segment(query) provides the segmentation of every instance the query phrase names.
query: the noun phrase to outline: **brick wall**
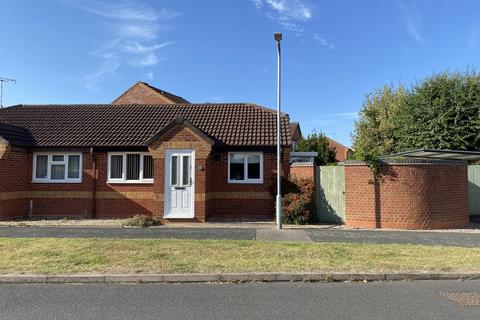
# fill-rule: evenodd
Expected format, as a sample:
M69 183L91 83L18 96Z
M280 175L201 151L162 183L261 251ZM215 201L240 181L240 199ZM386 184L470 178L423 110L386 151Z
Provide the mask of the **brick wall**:
M311 164L294 164L296 163L292 164L290 168L290 172L291 176L296 177L302 179L307 179L305 178L314 179L315 177L315 166Z
M113 104L171 104L175 103L175 102L157 92L145 85L141 83L137 83L137 84L122 95L113 102Z
M4 152L0 159L0 220L25 216L28 212L28 202L24 196L25 193L29 188L30 179L28 167L28 154L25 150L6 147Z
M382 169L382 179L375 179L370 169L364 165L345 165L345 198L346 224L353 227L384 228L421 229L453 228L462 226L468 223L468 195L467 166L443 163L410 164L409 163L384 165Z
M263 184L234 184L228 183L228 152L224 152L218 151L211 154L207 162L207 211L209 220L216 220L238 218L253 219L273 219L274 215L274 198L272 194L272 189L275 184L276 178L276 153L270 152L264 152L263 156L264 166ZM283 161L283 171L288 175L289 171L288 160L289 154L287 149Z

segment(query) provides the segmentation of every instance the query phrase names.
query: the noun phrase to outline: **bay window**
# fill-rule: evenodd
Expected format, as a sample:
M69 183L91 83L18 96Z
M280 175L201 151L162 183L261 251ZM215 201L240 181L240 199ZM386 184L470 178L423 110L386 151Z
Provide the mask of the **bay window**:
M228 154L228 183L263 183L263 153L259 152L232 152Z
M80 183L81 179L82 157L81 153L64 153L61 152L57 153L35 153L33 157L33 182L54 183Z
M153 163L153 159L151 155L147 153L131 152L126 153L109 153L108 158L108 182L117 183L152 183L154 178Z

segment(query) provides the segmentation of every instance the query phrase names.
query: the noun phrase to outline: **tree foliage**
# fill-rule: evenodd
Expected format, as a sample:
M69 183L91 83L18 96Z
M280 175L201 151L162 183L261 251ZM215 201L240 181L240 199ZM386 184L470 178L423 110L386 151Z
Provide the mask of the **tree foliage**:
M336 155L335 149L331 148L324 134L318 133L314 131L307 136L307 138L301 140L297 147L297 151L315 152L319 153L315 160L316 165L325 165L335 163Z
M402 86L397 87L387 86L368 95L362 107L360 118L356 123L353 138L357 158L361 158L368 154L377 156L421 148L442 149L480 150L480 76L473 72L461 72L449 73L445 72L426 79L416 84L407 90Z
M395 117L398 115L406 97L406 93L404 87L400 86L396 88L392 86L386 86L381 89L375 91L367 96L360 113L360 118L355 124L356 129L353 138L353 147L356 152L356 157L374 156L378 156L391 153L395 150L396 146L395 128L396 122Z

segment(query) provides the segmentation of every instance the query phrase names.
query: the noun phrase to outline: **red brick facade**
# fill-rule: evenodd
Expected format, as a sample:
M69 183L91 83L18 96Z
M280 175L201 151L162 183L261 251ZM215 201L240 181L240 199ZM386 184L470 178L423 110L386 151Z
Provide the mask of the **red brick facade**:
M146 83L138 82L115 100L113 104L119 105L132 104L168 104L185 103L189 103L182 98L160 90L156 88L152 87Z
M194 219L180 221L204 222L213 219L229 217L249 218L268 217L273 219L274 211L274 201L270 191L276 172L276 156L273 150L268 149L263 150L263 184L228 184L228 150L216 150L189 128L179 125L152 143L149 149L154 159L154 183L128 184L107 182L108 162L108 151L86 149L65 149L57 151L82 152L83 175L81 183L32 183L32 171L33 153L25 150L7 150L0 159L0 208L0 219L26 216L29 211L29 203L32 202L32 216L65 216L76 217L121 218L141 214L157 217L161 222L170 222L163 220L164 203L165 149L195 149L195 190ZM289 148L284 149L284 171L288 174ZM43 149L35 149L34 152L55 151Z
M315 166L312 164L293 163L290 169L290 172L291 176L302 179L314 179L315 177Z
M28 211L28 200L23 197L23 192L29 188L29 173L31 169L29 164L27 151L22 149L11 148L7 145L5 151L0 158L0 175L1 179L0 188L0 219L14 218L24 216ZM2 153L0 150L0 156Z
M382 169L382 177L376 180L370 168L364 165L345 165L345 198L346 224L353 227L384 228L421 229L455 228L463 226L469 221L468 198L467 166L463 164L443 163L405 163L384 165Z

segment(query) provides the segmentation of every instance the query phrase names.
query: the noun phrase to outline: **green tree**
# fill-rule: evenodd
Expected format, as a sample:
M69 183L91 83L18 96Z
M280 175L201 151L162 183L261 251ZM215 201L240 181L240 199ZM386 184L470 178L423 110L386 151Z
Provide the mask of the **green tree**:
M475 72L466 71L450 73L446 72L434 75L413 85L409 90L401 85L397 87L387 86L368 95L362 107L359 120L355 124L355 130L353 136L353 144L356 159L374 158L392 153L423 148L434 149L441 149L480 150L480 75Z
M438 149L480 150L480 75L474 72L457 73L449 73L445 72L431 77L415 85L409 94L402 111L398 114L395 134L397 142L396 149L400 151L404 150L421 148Z
M380 156L392 153L396 150L396 143L395 128L398 122L396 118L399 114L404 104L406 96L406 89L402 86L396 87L390 86L386 86L381 89L375 91L367 96L362 106L359 119L355 123L355 130L352 136L353 140L353 148L355 151L355 158L361 159L367 156Z
M326 138L323 133L318 133L314 131L307 136L307 138L301 140L297 147L297 151L314 152L319 153L315 160L316 165L325 165L335 163L336 153L334 149L330 147Z

